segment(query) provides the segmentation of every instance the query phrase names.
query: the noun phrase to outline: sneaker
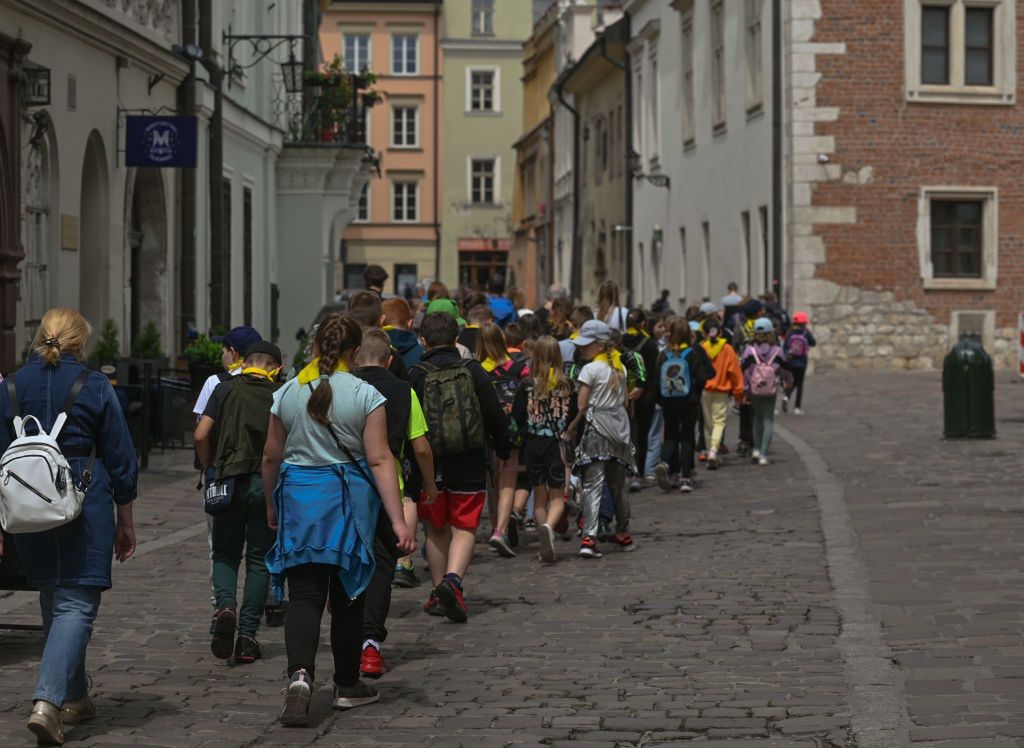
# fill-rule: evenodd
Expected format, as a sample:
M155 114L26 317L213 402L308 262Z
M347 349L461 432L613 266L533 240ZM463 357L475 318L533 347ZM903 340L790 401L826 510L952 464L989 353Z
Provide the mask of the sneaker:
M682 493L691 493L694 489L694 485L692 479L688 478L683 478L681 481L679 491Z
M636 478L633 478L629 481L628 490L631 493L636 493L642 490L642 486L640 480Z
M621 547L624 552L630 552L634 551L636 547L631 535L628 533L615 533L610 539L612 543Z
M672 490L672 487L669 476L669 468L667 463L661 462L656 466L655 473L657 484L662 490L667 492Z
M240 635L235 643L234 656L234 660L236 664L250 664L261 658L261 649L259 644L254 637L245 635Z
M309 720L308 716L312 690L312 680L307 670L301 669L294 673L288 686L285 690L285 703L278 720L283 726L301 727L306 726Z
M228 660L234 652L235 636L235 629L237 617L236 612L233 608L225 606L218 611L215 618L214 634L211 639L211 652L217 659Z
M763 456L759 458L758 464L761 466L766 466L770 464L770 463L769 459L765 456Z
M523 525L526 532L535 533L538 529L538 524L534 517L528 517L523 521Z
M517 513L513 511L507 526L506 535L509 547L515 549L519 544L519 531L522 521L522 517Z
M265 613L266 625L269 627L281 627L285 625L286 609L284 604L277 604L273 605L269 605L265 607Z
M719 465L718 464L718 455L715 450L711 450L708 454L706 463L708 470L717 470Z
M335 684L334 689L334 697L332 703L332 707L337 710L346 710L374 703L380 699L380 694L376 687L359 680L355 685L348 687L341 687Z
M698 461L703 463L707 461L708 457L708 452L706 451L700 451L698 455Z
M784 396L781 401L781 409L783 413L788 413L789 403L789 398Z
M657 480L654 474L644 476L642 483L644 489L646 489L657 485Z
M798 407L794 409L794 414L798 416L803 415L803 410Z
M753 463L757 464L761 456L760 451L755 449L751 452L750 456Z
M363 676L376 679L382 676L385 671L385 663L379 649L371 644L363 646L360 664L360 671Z
M489 546L497 553L503 557L508 558L513 558L517 555L511 546L509 539L505 536L495 531L489 541ZM509 522L509 527L513 526L513 522Z
M546 523L539 526L538 531L538 537L540 548L539 552L541 560L547 563L553 563L557 561L557 556L554 544L555 535L554 530Z
M96 714L96 706L94 701L88 695L81 699L71 702L66 702L61 709L60 714L61 720L64 725L71 725L89 721L95 718Z
M409 589L420 586L420 581L412 567L407 567L399 565L396 568L394 578L392 583L394 587Z
M445 579L436 587L434 591L444 615L450 620L457 623L466 623L468 616L463 591L457 587L449 580Z
M58 707L46 701L38 700L34 704L27 726L30 731L36 736L38 745L45 746L62 746L65 741L60 711Z
M592 536L587 536L582 539L578 555L584 558L601 558L603 554L598 550L597 539Z
M423 606L423 610L429 615L437 617L443 617L444 613L441 607L440 601L434 591L432 591L427 601Z

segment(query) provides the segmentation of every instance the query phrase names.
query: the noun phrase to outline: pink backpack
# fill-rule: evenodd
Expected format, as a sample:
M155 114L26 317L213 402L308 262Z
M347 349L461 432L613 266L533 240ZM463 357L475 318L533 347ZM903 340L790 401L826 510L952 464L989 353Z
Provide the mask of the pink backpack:
M750 391L753 396L774 396L778 389L778 375L774 367L774 363L779 349L773 348L769 360L763 362L759 357L756 346L750 346L750 350L755 360L755 364L749 376Z

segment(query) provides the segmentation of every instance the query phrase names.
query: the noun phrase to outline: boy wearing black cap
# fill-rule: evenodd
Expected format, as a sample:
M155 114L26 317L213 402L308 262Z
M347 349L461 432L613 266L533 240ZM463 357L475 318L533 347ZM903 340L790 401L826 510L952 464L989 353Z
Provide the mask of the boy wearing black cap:
M251 663L262 656L255 637L269 586L269 577L265 557L275 538L267 523L266 504L260 472L274 392L282 385L275 378L282 365L282 355L277 347L267 342L256 342L246 352L241 374L218 385L211 396L195 433L196 451L205 470L216 465L211 482L229 485L230 503L213 515L212 545L214 590L217 610L210 650L220 659L228 659L234 654L235 663ZM246 574L241 611L237 605L237 581L244 548L246 563ZM235 641L236 622L239 635Z

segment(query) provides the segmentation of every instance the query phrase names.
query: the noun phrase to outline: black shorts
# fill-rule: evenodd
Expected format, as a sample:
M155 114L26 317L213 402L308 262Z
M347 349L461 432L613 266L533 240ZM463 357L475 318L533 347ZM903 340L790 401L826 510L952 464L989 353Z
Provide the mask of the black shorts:
M546 485L551 488L563 488L565 484L565 465L563 461L561 445L558 439L542 437L527 437L522 448L522 461L525 466L530 485L534 487Z

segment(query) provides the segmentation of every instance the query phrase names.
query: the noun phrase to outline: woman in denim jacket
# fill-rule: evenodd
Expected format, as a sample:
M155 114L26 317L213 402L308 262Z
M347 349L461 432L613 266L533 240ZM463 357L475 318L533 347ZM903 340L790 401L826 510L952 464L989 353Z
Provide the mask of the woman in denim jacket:
M136 497L138 472L135 451L122 410L108 379L98 372L88 374L58 441L72 468L73 478L79 484L95 450L95 459L81 514L68 524L42 532L12 535L29 583L38 589L46 640L28 726L42 745L63 745L63 725L93 719L96 707L89 696L85 666L86 650L103 592L111 587L112 556L125 562L136 549L131 505ZM13 375L19 413L13 413L7 385L0 386L0 454L6 450L12 440L14 415L34 415L49 433L76 380L84 370L85 344L92 328L74 309L53 309L43 317L29 362Z

